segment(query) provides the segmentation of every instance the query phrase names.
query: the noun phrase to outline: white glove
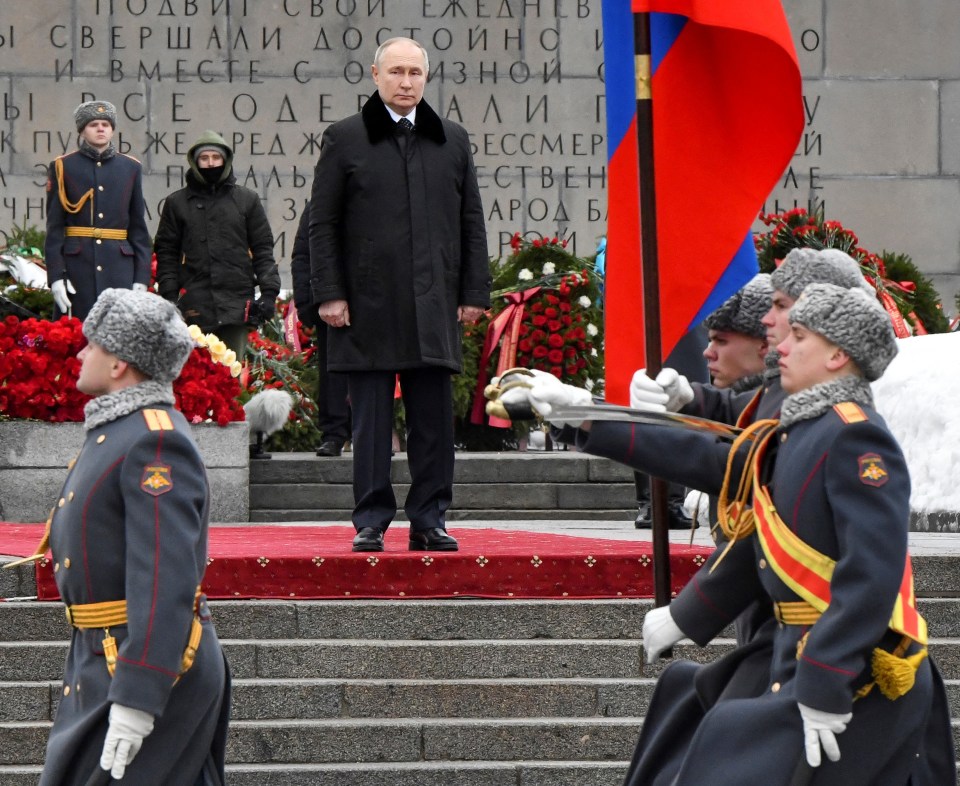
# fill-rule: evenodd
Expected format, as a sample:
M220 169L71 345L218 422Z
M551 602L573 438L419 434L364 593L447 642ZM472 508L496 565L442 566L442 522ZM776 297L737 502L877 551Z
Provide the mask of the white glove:
M830 761L837 762L840 758L840 752L836 736L844 731L852 717L852 713L838 714L817 710L798 702L798 707L802 718L804 731L804 740L807 762L812 767L818 767L821 762L821 747Z
M127 765L131 763L141 747L144 739L152 732L154 725L154 716L146 712L115 703L111 705L109 716L109 724L100 761L101 769L110 771L112 779L119 780L123 778Z
M667 412L677 412L684 406L692 401L694 397L693 391L686 377L679 374L675 369L665 368L657 375L656 382L661 387L668 398L666 405Z
M574 427L578 427L582 424L583 420L571 421L558 420L551 417L555 407L589 405L593 403L592 396L587 390L563 383L550 373L534 371L535 376L532 381L532 385L528 392L530 404L543 418L555 426L560 427L567 425Z
M658 659L660 654L681 640L686 636L673 619L668 606L661 606L646 613L642 628L642 638L648 666L654 664Z
M629 388L631 408L646 411L665 412L669 398L661 386L647 375L645 369L639 369L633 375Z
M65 314L71 309L71 300L68 294L76 294L76 291L72 283L67 279L57 279L51 285L51 290L55 302L59 310Z
M702 526L708 528L711 526L710 517L710 495L695 489L689 492L684 500L683 507L684 511L691 519L695 520Z
M140 283L133 283L132 290L140 292L147 291L148 288L146 284Z

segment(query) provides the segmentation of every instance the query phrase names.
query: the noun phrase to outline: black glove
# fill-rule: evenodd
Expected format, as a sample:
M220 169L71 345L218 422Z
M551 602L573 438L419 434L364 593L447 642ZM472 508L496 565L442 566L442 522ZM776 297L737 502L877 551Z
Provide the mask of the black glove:
M253 311L257 319L261 324L270 321L276 313L275 300L273 299L260 298L255 301Z

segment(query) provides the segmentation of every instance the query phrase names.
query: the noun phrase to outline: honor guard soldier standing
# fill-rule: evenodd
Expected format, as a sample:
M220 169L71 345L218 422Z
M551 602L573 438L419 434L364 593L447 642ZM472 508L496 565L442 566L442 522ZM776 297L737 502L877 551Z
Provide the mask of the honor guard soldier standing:
M150 283L151 243L145 219L141 164L135 159L117 152L112 140L116 126L117 115L114 105L105 101L91 101L80 104L73 113L79 137L79 150L56 159L48 168L47 231L45 246L45 259L49 285L54 297L56 318L68 314L83 320L101 292L108 288L146 289Z
M88 343L78 356L82 362L77 388L95 397L85 406L85 442L68 475L38 552L45 553L49 541L57 585L73 629L59 704L48 743L41 786L82 786L114 780L138 786L223 786L223 751L230 703L227 666L200 587L206 565L209 495L205 469L186 420L174 407L173 383L194 346L185 324L173 305L151 293L105 289L82 325Z

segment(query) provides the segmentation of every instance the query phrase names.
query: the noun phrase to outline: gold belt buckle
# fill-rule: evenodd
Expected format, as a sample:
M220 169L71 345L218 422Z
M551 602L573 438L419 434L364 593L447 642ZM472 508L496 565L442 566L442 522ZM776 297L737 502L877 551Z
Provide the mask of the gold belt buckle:
M69 624L73 625L73 620L70 606L66 605L65 608L65 612L66 618Z
M93 237L98 239L102 237L102 233L101 228L93 228L92 232L93 236Z

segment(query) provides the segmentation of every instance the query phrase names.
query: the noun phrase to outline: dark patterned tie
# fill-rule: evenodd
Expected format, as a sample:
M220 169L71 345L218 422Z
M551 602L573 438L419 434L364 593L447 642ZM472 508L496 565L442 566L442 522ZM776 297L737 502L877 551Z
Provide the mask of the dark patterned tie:
M403 158L406 159L409 139L414 127L412 123L407 118L403 117L396 123L397 132L396 136L399 149Z

